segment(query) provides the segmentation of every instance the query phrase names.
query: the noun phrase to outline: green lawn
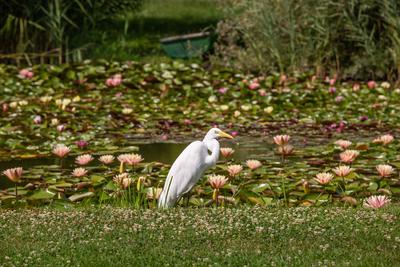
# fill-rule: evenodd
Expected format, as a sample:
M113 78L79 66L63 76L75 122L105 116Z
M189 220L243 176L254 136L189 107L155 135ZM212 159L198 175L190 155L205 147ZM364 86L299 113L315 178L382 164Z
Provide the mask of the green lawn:
M208 27L215 26L222 16L217 7L217 2L213 0L145 0L142 9L137 12L130 12L127 14L120 14L111 19L106 21L98 26L97 29L90 32L84 32L75 36L71 43L76 47L82 46L86 44L91 44L83 56L93 58L103 58L111 60L123 60L142 59L148 62L159 62L168 60L160 46L159 41L162 38L175 35L191 33L201 31Z
M2 266L168 266L218 266L222 265L241 266L397 266L400 261L399 247L400 243L400 206L392 206L382 210L334 208L292 208L190 209L176 209L164 211L152 210L138 211L127 209L103 208L62 211L51 209L25 210L0 210L0 261Z

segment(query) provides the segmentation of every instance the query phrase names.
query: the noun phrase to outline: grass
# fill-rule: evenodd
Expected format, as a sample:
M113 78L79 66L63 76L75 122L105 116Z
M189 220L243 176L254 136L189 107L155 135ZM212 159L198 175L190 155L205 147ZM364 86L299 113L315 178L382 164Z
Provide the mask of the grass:
M398 248L400 244L400 224L398 218L400 214L400 206L394 205L382 210L335 208L272 208L268 209L254 208L228 209L174 209L165 211L153 210L136 211L128 209L90 208L59 211L52 209L24 210L0 210L0 236L1 240L0 259L2 266L156 266L218 266L222 265L237 266L396 266L400 259Z
M104 58L110 60L136 60L141 59L147 62L157 62L169 60L160 47L159 40L164 37L201 31L210 26L215 26L221 18L221 15L214 0L197 0L193 1L183 0L147 0L140 11L117 15L113 18L105 22L95 30L88 33L78 34L72 43L78 47L90 43L90 49L87 49L84 56L91 58Z

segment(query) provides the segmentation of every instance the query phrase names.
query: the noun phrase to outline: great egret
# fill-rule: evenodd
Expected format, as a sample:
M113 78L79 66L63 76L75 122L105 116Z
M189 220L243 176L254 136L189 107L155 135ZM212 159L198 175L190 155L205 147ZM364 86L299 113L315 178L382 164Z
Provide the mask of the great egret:
M233 137L217 128L212 128L207 133L203 140L204 141L195 141L188 145L178 157L173 164L169 172L162 192L159 199L159 207L161 208L172 207L181 196L191 190L201 177L205 171L216 164L219 156L220 145L218 141L219 138L226 138L233 139ZM208 154L210 150L212 154Z

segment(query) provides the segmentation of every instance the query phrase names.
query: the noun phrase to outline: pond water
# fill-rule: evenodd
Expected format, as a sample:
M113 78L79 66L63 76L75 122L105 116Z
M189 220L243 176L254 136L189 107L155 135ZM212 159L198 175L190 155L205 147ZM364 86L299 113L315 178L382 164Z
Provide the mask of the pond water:
M221 141L221 147L232 147L235 151L232 157L236 162L243 162L248 159L254 159L272 161L279 161L279 157L274 153L275 146L270 139L264 138L242 138L235 139L235 141ZM139 151L131 151L134 153L138 153L142 155L145 162L160 162L166 164L172 164L185 147L191 142L185 141L177 143L173 142L153 143L141 143L136 140L131 140L128 145L137 147ZM60 160L52 155L51 157L31 158L20 159L20 158L5 160L7 159L0 160L0 171L10 168L22 166L24 170L28 170L32 167L58 165ZM290 142L298 149L306 147L326 145L332 142L332 139L321 137L303 138L296 138ZM71 170L77 165L74 162L76 155L65 158L62 166ZM14 185L3 176L0 180L0 188L6 188ZM88 166L100 165L96 157L95 161ZM118 151L110 154L116 155L123 153ZM95 153L91 153L96 156L100 156ZM296 162L296 157L292 158ZM118 162L113 164L117 166ZM80 154L88 153L87 151ZM222 160L222 155L219 159Z

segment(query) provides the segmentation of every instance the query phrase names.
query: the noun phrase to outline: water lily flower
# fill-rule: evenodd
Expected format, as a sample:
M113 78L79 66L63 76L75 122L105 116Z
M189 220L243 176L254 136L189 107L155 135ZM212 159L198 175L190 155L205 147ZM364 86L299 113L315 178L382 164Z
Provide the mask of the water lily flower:
M220 88L219 87L218 92L221 94L225 94L228 90L228 88L224 87Z
M278 147L278 153L284 155L289 155L293 153L294 149L294 147L290 145L283 145Z
M357 157L359 155L359 151L355 150L347 150L341 153L340 154L340 158L342 162L349 163L353 162Z
M33 120L34 124L41 124L42 122L42 117L38 115L36 115Z
M343 101L344 99L344 97L339 95L339 97L338 95L335 99L335 102L339 103Z
M106 165L111 164L114 160L116 158L112 155L102 155L99 159L99 161Z
M385 89L389 89L391 86L392 85L388 82L386 81L381 83L381 87Z
M227 168L228 171L230 176L233 177L234 177L242 171L243 167L241 165L237 164L238 165L229 165Z
M94 158L89 154L83 154L85 155L81 155L77 157L76 158L75 162L80 165L86 165L91 162Z
M126 115L130 114L134 111L133 110L132 108L123 108L122 111L123 114Z
M122 163L135 166L140 163L143 159L141 155L137 154L122 154L118 156L118 160Z
M238 134L238 131L232 131L230 134L234 137L238 136L239 132Z
M354 92L358 92L360 89L360 84L356 83L355 83L352 88L352 89Z
M373 209L381 208L389 204L391 201L389 198L383 195L378 195L380 196L372 196L364 200L364 207L369 208L375 208Z
M75 142L76 145L81 149L82 149L89 145L89 143L87 141L83 140L79 140Z
M394 168L392 166L385 164L379 164L381 165L377 165L376 168L379 174L382 178L385 177L389 177L393 172L394 174Z
M215 95L211 95L208 99L208 102L212 103L217 101L217 97Z
M14 102L16 101L12 102L9 104L10 108L14 108L13 109L17 107L18 106L18 102Z
M365 121L369 119L368 116L362 115L364 116L360 116L359 119L361 122Z
M368 81L367 85L369 89L374 89L376 86L376 82L372 80L370 81Z
M58 132L61 132L65 130L65 125L61 124L62 125L58 125L56 128Z
M119 86L122 82L122 75L120 74L115 74L115 75L111 77L106 80L106 85L109 87L115 87Z
M72 173L73 176L76 177L81 177L86 175L87 174L87 170L85 168L81 168L81 167L79 168L75 168Z
M237 110L234 112L234 117L239 117L241 114L241 112Z
M225 111L229 110L229 106L227 105L221 105L220 108L221 111Z
M192 124L192 121L189 119L184 119L183 123L185 123L183 124L188 126Z
M349 175L353 170L353 169L348 166L340 166L338 167L333 169L333 170L337 176L341 177L345 177Z
M23 69L19 71L19 73L18 77L24 79L31 79L34 75L35 74L31 71L27 69Z
M267 95L267 94L266 90L262 89L261 88L258 92L261 97L262 95L262 97Z
M130 178L128 173L124 173L114 176L113 181L119 185L122 189L126 189L132 184L133 180Z
M44 97L40 97L40 101L46 104L47 103L51 101L52 100L52 96L42 96Z
M234 149L227 147L223 147L225 148L220 148L220 151L223 157L226 158L232 155L235 151Z
M329 90L328 90L330 94L334 94L336 91L336 87L329 87Z
M23 106L24 106L28 105L28 101L24 100L22 100L18 102L18 105Z
M325 172L321 173L318 173L316 176L315 180L319 183L323 185L327 184L333 179L333 175L329 173Z
M53 150L52 152L59 157L63 158L64 157L70 152L70 148L69 147L64 145L65 144L57 144Z
M209 175L208 181L210 185L213 189L219 189L223 187L226 183L228 180L225 176L221 175L211 175L210 177Z
M254 170L262 166L262 163L260 161L256 160L248 160L247 159L246 164L251 170Z
M280 146L284 145L288 143L290 139L290 136L288 135L278 135L273 138L273 139L276 144Z
M11 168L4 171L3 170L3 174L9 178L12 182L17 183L19 182L21 177L22 177L23 172L23 168L22 167L19 167L15 168Z
M3 112L7 112L8 111L8 107L9 107L7 103L3 103L2 106L2 110Z
M334 84L335 86L336 80L335 78L331 78L329 81L329 85L333 86Z
M57 118L53 118L52 120L51 118L51 125L53 126L57 126L59 124L59 120Z
M336 146L337 145L342 149L346 149L352 145L352 142L347 140L343 140L341 139L335 142Z
M268 114L271 114L273 112L274 108L271 106L264 108L264 110L263 111Z
M383 135L373 140L373 143L383 143L381 144L386 145L390 143L394 140L394 137L391 135L389 134L385 134L387 135Z
M259 88L260 86L261 85L257 82L253 82L247 87L251 90L255 90Z

